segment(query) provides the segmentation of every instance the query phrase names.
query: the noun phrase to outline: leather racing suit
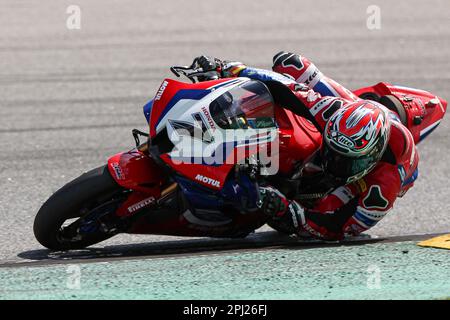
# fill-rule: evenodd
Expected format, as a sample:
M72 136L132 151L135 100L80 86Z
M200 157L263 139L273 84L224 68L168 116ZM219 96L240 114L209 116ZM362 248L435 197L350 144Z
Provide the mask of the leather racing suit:
M346 234L357 235L376 225L392 208L397 198L403 196L408 189L412 187L418 175L418 164L419 158L413 138L410 132L401 122L395 113L391 112L391 132L388 145L381 159L373 170L355 182L345 185L338 186L308 207L297 201L285 199L288 212L281 217L274 218L269 223L272 227L286 233L315 237L328 240L338 240L343 238ZM316 126L319 132L323 132L327 121L336 110L348 103L360 99L347 89L333 80L322 74L318 68L306 58L296 54L284 52L279 52L273 59L273 71L252 68L236 62L225 64L222 70L222 74L229 77L240 76L265 81L273 79L287 83L292 82L289 86L293 91L298 101L293 111L306 117Z

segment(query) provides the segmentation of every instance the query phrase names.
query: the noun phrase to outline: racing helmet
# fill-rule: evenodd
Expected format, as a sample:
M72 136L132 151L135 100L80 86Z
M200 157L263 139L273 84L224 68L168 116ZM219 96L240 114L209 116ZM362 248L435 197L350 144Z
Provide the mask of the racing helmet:
M390 130L391 122L390 124L389 112L385 107L375 102L365 100L361 100L345 105L335 112L326 123L321 150L324 168L327 173L340 182L346 184L353 182L363 177L373 169L381 158L389 142Z

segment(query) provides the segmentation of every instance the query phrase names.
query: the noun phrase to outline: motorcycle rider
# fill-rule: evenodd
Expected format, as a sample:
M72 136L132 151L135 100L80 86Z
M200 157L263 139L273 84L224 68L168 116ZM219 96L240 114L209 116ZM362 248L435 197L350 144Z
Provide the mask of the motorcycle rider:
M320 169L328 181L333 181L332 188L308 205L296 200L295 194L291 199L272 185L260 187L261 200L259 204L265 214L269 216L269 225L282 232L307 237L311 236L327 240L340 240L346 235L357 235L378 223L392 208L397 197L403 196L408 189L412 187L418 175L418 155L413 137L407 127L401 121L398 115L381 104L374 101L361 99L335 81L322 74L313 63L301 55L282 51L274 56L272 71L249 67L239 62L228 62L206 56L197 57L198 63L205 73L201 81L227 77L247 77L262 81L282 81L291 89L296 98L295 100L281 101L281 105L311 121L322 134L322 146L308 161L310 168ZM303 166L302 174L306 174L308 166Z

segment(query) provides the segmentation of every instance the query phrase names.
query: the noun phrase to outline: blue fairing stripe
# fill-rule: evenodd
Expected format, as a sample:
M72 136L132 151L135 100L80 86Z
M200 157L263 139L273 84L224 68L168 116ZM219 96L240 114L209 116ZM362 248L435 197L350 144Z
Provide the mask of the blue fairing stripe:
M162 119L170 110L177 102L183 99L196 100L200 100L211 92L211 90L203 90L199 89L195 90L189 89L185 89L178 91L166 106L164 110L159 117L156 123L156 127Z
M185 89L178 91L166 106L163 112L160 116L156 124L157 126L161 120L179 100L185 99L196 100L200 100L210 93L214 90L227 85L231 85L235 83L240 81L240 79L234 79L234 80L221 83L204 90L205 89Z
M215 90L222 87L234 84L241 81L241 79L234 79L236 80L228 81L224 82L209 88L208 89L208 90L213 89Z
M440 123L440 121L437 122L431 126L428 130L424 131L426 130L421 131L420 138L419 137L419 142L423 140L424 139L437 128Z
M148 102L148 103L144 105L143 109L144 115L147 121L148 124L149 122L150 116L154 100L153 99Z
M253 68L249 68L249 67L240 72L239 76L243 77L247 77L253 79L263 81L276 81L287 84L296 83L295 81L279 73L272 71L263 69ZM326 84L320 81L314 86L313 90L320 93L323 96L337 96L337 94L330 89Z
M262 81L262 82L267 81L277 81L281 83L288 84L295 83L295 81L279 73L272 71L263 69L253 68L247 67L247 68L240 72L239 76L242 77L247 77L251 79Z

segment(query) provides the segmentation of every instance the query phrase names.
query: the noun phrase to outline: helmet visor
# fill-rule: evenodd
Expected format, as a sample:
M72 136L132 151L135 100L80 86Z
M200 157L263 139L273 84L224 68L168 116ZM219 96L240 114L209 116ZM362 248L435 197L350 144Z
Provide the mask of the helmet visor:
M361 175L366 173L366 171L372 167L378 160L380 154L374 149L369 154L358 157L353 157L340 154L324 144L322 154L325 168L326 172L337 178L346 182L350 182L352 180L357 178Z

